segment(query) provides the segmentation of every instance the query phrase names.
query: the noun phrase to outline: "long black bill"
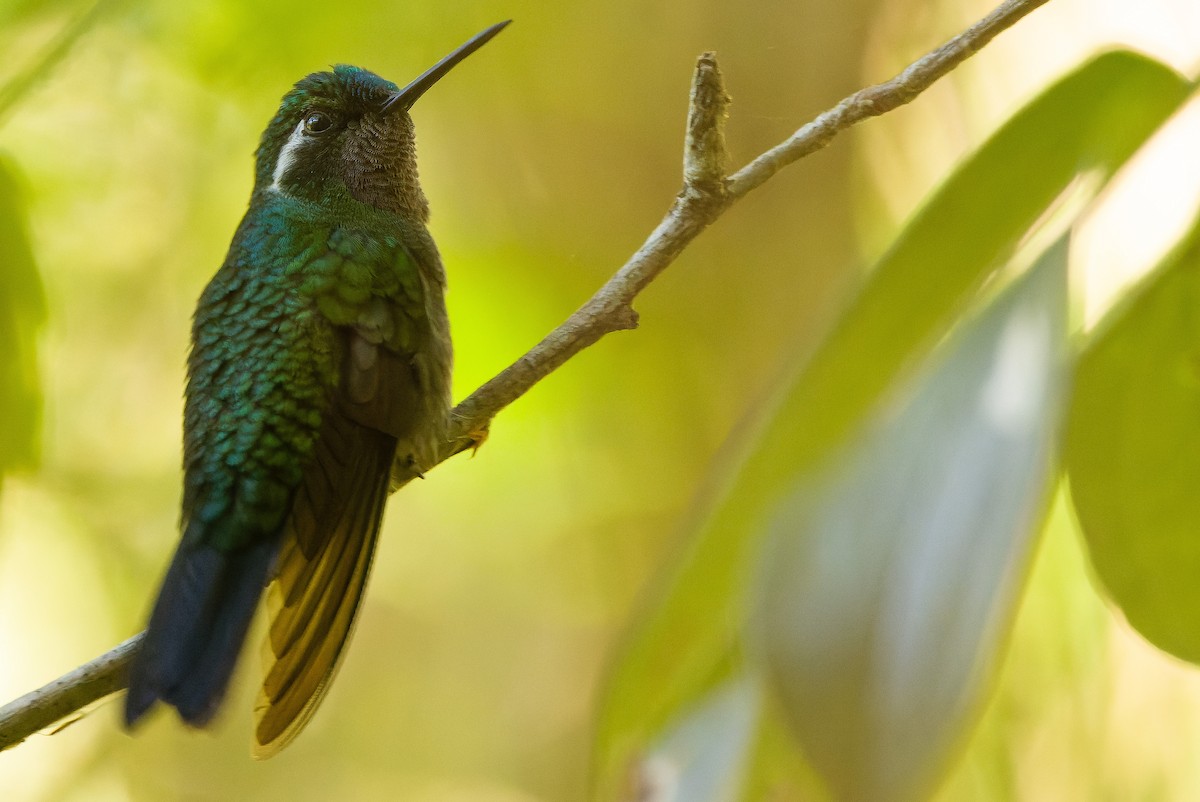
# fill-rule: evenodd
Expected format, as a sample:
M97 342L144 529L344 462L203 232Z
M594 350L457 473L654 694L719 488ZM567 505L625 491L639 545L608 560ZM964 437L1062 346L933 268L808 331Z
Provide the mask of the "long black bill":
M489 41L512 21L508 20L496 24L480 32L389 98L381 109L383 113L398 110L407 110L432 86L449 72L456 65Z

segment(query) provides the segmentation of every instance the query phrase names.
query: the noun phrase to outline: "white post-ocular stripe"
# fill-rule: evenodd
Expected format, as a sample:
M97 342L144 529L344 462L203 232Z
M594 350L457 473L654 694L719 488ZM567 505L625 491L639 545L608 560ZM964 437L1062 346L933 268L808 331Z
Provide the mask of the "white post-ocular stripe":
M291 134L289 138L280 151L273 175L273 182L270 189L282 192L281 182L295 160L295 155L305 135L303 131L305 121L301 120Z

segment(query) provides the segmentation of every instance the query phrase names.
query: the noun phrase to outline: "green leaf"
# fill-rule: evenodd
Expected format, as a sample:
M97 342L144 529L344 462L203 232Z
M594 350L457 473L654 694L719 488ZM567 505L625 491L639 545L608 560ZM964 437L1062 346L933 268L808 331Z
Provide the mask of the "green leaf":
M678 563L665 575L651 606L637 623L615 665L602 706L595 748L597 798L612 799L633 760L676 716L743 661L741 638L756 564L761 555L768 513L776 502L806 480L807 472L862 424L884 391L927 354L1048 206L1082 172L1099 178L1086 185L1095 192L1190 94L1188 81L1159 63L1125 51L1098 56L1059 81L1021 110L950 176L909 224L867 277L864 286L817 351L792 371L790 378L720 462L724 469L706 490L696 524Z
M28 469L37 464L41 403L36 356L36 336L46 314L43 292L27 233L25 212L13 168L0 158L0 483L5 473L20 468Z
M1191 94L1191 83L1162 64L1126 50L1100 55L1056 83L1018 112L952 174L908 224L869 275L864 286L815 355L807 362L775 418L771 435L781 456L790 463L815 459L842 439L899 373L948 329L955 317L1054 200L1079 175L1093 173L1099 178L1091 188L1095 193Z
M1191 662L1200 663L1200 401L1200 219L1181 245L1125 304L1109 315L1080 360L1068 432L1066 460L1073 503L1097 574L1132 626L1158 647Z
M1014 614L1031 547L1046 501L1067 377L1067 249L1065 237L981 315L960 327L913 384L883 407L869 431L775 504L764 521L770 534L758 630L774 682L799 742L840 798L879 801L920 799L932 789L977 710Z

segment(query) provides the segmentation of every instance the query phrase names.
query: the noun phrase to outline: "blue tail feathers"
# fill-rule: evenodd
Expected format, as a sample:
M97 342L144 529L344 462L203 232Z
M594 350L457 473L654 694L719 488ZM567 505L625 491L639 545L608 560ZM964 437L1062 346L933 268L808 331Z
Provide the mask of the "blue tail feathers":
M244 548L227 550L205 544L188 532L172 560L151 615L143 643L131 666L125 706L125 726L132 726L159 700L175 707L183 720L193 726L205 726L215 713L223 698L278 547L277 538L267 538Z

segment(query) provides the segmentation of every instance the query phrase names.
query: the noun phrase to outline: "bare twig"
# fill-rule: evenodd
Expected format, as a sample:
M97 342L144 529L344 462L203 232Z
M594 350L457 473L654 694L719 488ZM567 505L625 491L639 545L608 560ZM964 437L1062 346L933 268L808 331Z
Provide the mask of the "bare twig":
M34 733L57 722L94 701L126 687L126 669L141 641L143 634L138 634L91 661L62 676L49 684L27 694L0 708L0 751L22 742Z
M714 55L706 52L699 58L692 85L684 158L684 186L665 217L619 271L586 303L531 350L456 406L441 460L477 444L494 416L567 360L608 333L637 327L637 315L631 306L634 300L702 231L735 202L786 166L828 145L837 134L869 117L880 115L909 102L996 36L1048 0L1007 0L992 13L944 45L916 61L891 80L856 92L729 177L723 128L730 102ZM124 687L126 666L139 641L138 635L102 656L0 709L0 751L92 702Z
M692 84L685 142L683 174L685 185L702 193L721 194L724 190L724 181L729 158L725 143L724 124L727 117L730 98L725 91L715 54L709 51L701 55L698 61Z
M780 169L828 145L836 135L869 117L881 115L909 102L1005 30L1048 0L1006 0L990 14L940 47L917 60L891 80L855 92L726 179L721 171L725 157L722 127L728 102L714 56L701 55L694 78L685 157L685 186L663 220L627 262L588 302L519 360L482 386L457 406L445 455L456 453L478 441L470 435L484 431L494 416L545 376L605 334L636 325L636 315L630 305L643 288L656 278L703 229L721 215L730 205L774 176ZM697 121L712 126L707 132L692 127Z
M899 74L886 82L859 90L799 129L785 141L763 153L730 178L729 193L739 198L762 184L784 167L828 145L837 134L865 119L884 114L912 101L935 82L982 48L1001 32L1043 4L1048 0L1007 0L990 14L940 47L912 63Z

